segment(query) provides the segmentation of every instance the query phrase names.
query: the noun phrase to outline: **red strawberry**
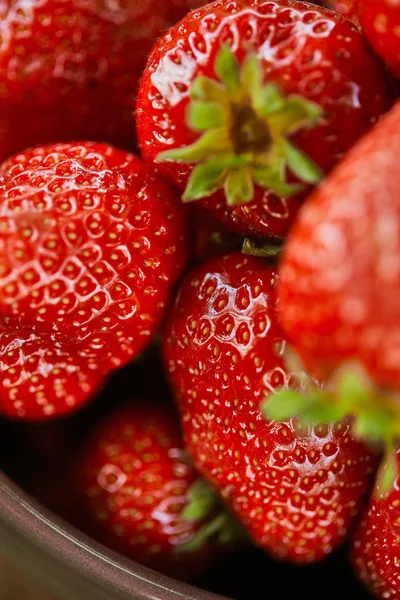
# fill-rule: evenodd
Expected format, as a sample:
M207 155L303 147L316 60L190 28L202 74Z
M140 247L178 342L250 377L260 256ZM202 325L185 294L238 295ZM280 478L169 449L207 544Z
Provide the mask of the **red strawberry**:
M363 446L351 438L349 421L313 429L299 429L294 422L278 423L264 420L259 404L276 389L306 384L305 373L287 371L282 356L285 343L277 318L275 304L276 270L260 259L234 253L205 263L186 277L167 325L164 348L165 364L175 391L182 415L186 444L200 472L215 486L252 535L257 544L276 557L302 563L317 561L331 552L345 537L358 511L364 493L368 485L374 461Z
M29 146L48 142L75 139L98 139L133 149L135 142L134 107L138 81L152 46L161 33L185 14L189 8L200 4L191 0L123 0L116 2L105 2L101 0L4 0L0 10L1 25L0 32L0 162L8 156Z
M359 26L359 23L357 13L356 0L324 0L325 5L330 8L341 14L351 20L355 25Z
M375 50L385 62L396 77L400 77L400 4L395 0L358 0L357 9L360 22L364 33Z
M359 527L353 545L352 552L353 564L358 575L370 591L379 598L396 600L400 600L400 574L399 570L400 558L400 476L398 476L394 486L389 493L382 491L382 485L379 479L376 489L370 500L369 506ZM398 449L397 454L398 471L400 471L400 452ZM385 476L384 467L380 476Z
M319 181L322 171L327 172L389 106L388 87L382 66L371 53L362 35L347 22L327 10L305 3L287 1L239 0L221 0L190 14L159 41L150 58L141 83L137 106L138 130L143 156L149 161L160 161L166 175L185 192L184 200L202 199L202 204L233 229L245 235L284 237L307 191L299 182L311 184Z
M118 411L97 427L76 463L75 482L73 488L75 506L79 506L85 529L101 542L139 562L183 579L189 579L205 570L210 561L216 560L226 543L231 541L228 534L235 534L232 519L220 508L213 492L199 479L183 449L178 423L169 409L145 399L140 406L128 407Z
M5 163L0 170L0 366L2 373L0 384L0 411L4 416L34 420L59 415L73 410L88 399L101 384L108 373L132 360L149 342L164 314L170 290L182 271L186 257L182 214L175 195L164 182L138 159L125 152L103 144L83 142L39 147L16 156Z
M389 389L400 390L400 305L398 301L400 290L400 200L398 192L400 181L397 165L400 148L400 103L347 155L335 172L304 206L289 238L281 270L280 295L281 318L288 337L310 369L321 377L328 377L345 363L356 360L360 363L374 383ZM394 402L388 402L389 424L399 433L398 419L390 416L398 402L394 397ZM348 406L351 413L360 408L360 398L356 398L354 406ZM384 393L381 389L379 404L382 408Z

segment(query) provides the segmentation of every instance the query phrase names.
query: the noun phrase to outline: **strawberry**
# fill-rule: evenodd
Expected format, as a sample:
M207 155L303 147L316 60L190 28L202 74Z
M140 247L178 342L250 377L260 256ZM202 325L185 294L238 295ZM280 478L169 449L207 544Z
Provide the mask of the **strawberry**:
M294 421L279 423L264 420L259 404L277 388L297 386L303 387L308 383L305 374L286 369L282 358L285 342L277 317L275 292L278 276L275 269L262 259L233 253L198 266L185 280L167 323L164 344L165 364L181 411L186 444L200 473L213 484L259 545L273 556L300 563L310 563L326 557L344 539L358 511L373 470L374 460L365 447L351 438L349 421L310 429L298 427Z
M391 71L396 77L400 77L400 4L395 0L358 0L357 9L360 22L364 33L375 50L385 62Z
M79 506L84 529L104 544L143 564L183 579L190 579L204 570L211 560L215 560L235 533L235 523L219 506L215 494L199 479L184 450L178 423L170 409L147 398L138 405L120 409L97 426L76 462L72 490L72 505Z
M108 373L132 360L150 341L164 314L170 289L181 273L186 257L184 222L177 198L165 183L136 157L105 144L83 142L50 145L29 150L10 159L0 168L0 366L2 374L0 385L0 413L7 417L39 420L73 411L85 401L103 384Z
M281 237L285 235L310 187L321 179L354 143L389 106L389 92L385 73L379 62L371 53L363 37L351 24L329 11L303 2L250 0L221 0L191 13L159 41L150 58L141 82L137 106L138 134L143 156L149 161L157 161L165 174L184 191L184 201L200 200L203 205L234 230L244 235Z
M400 477L398 476L394 486L389 493L382 491L382 485L381 478L378 478L376 489L370 500L369 505L361 522L353 542L352 553L353 565L357 574L371 592L379 598L396 600L400 599L400 579L399 574L400 552L399 542L400 532ZM400 451L397 450L397 463L400 468ZM385 475L385 466L382 466L381 477Z
M12 154L29 146L55 141L75 139L93 139L104 140L123 147L133 148L135 143L134 107L138 81L152 47L159 35L200 1L192 0L124 0L117 2L105 2L101 0L6 0L1 4L0 91L0 162Z
M323 186L305 204L289 238L281 269L280 294L281 319L289 340L300 354L307 367L319 377L338 379L338 373L346 371L358 381L354 390L339 399L338 409L343 413L360 415L359 429L373 438L397 439L400 434L400 415L398 393L400 386L400 306L397 300L400 292L400 206L397 161L400 150L400 104L397 104L347 156Z
M326 7L332 9L351 20L355 25L359 26L359 23L357 13L356 0L323 0Z

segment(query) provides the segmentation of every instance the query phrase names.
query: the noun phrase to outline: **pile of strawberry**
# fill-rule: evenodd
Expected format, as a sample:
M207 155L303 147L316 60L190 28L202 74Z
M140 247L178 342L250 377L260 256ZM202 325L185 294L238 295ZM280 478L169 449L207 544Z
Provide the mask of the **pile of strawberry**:
M97 0L6 0L0 10L0 190L0 415L4 420L24 422L28 441L44 448L37 424L85 411L119 370L135 361L138 369L148 370L149 353L159 353L163 366L150 372L155 381L167 377L178 415L163 390L139 389L134 376L94 423L80 448L72 452L54 435L46 448L70 465L59 479L38 474L43 500L100 542L142 563L185 580L194 578L214 561L252 541L275 559L302 565L319 562L348 540L353 568L368 589L380 598L400 600L400 203L399 196L400 106L397 102L400 71L400 3L393 0L326 0L327 7L295 0L123 0L114 3Z

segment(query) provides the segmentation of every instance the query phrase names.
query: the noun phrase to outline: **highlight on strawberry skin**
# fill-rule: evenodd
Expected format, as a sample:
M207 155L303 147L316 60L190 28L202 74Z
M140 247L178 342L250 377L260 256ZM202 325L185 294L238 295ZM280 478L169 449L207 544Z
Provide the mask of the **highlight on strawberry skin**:
M101 143L80 142L37 147L15 156L2 165L0 172L0 360L2 372L0 384L0 414L15 419L38 420L64 415L77 409L89 400L101 389L110 373L131 361L149 344L167 309L171 288L182 272L186 261L186 233L184 219L177 196L161 178L131 154Z

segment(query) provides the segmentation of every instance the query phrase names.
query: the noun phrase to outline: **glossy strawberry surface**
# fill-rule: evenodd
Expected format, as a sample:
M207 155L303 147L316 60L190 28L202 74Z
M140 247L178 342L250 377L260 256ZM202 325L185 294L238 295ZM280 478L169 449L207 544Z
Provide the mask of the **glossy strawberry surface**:
M349 19L355 24L359 26L357 11L357 5L356 0L325 0L324 2L325 6L334 10Z
M400 306L397 300L400 288L400 204L398 190L399 181L397 165L397 157L400 151L400 105L396 105L392 110L347 156L339 167L303 208L289 238L281 268L280 293L281 318L288 337L310 369L322 376L328 376L345 361L356 360L363 364L373 381L390 389L400 388Z
M295 421L279 423L268 421L261 414L260 403L275 390L293 386L302 388L307 381L304 373L287 371L283 359L285 340L278 322L275 304L275 293L278 276L276 270L263 260L234 253L205 263L187 275L167 323L163 348L165 364L181 412L187 447L198 469L220 492L224 499L250 532L257 544L276 557L300 563L310 563L323 558L342 542L357 515L374 467L374 460L364 447L352 438L349 421L308 429L301 428Z
M89 398L102 382L108 373L132 360L150 341L166 310L170 289L182 272L186 258L184 221L177 197L164 182L133 155L104 144L83 142L38 147L15 156L0 168L0 363L2 374L0 385L0 414L15 418L40 419L72 411Z
M210 541L194 550L182 551L183 546L192 540L199 529L216 516L211 510L209 517L196 522L185 517L184 512L191 502L191 491L198 477L184 449L178 422L171 409L146 398L140 405L120 409L98 425L85 444L82 454L76 459L72 499L80 508L82 523L85 529L101 542L141 563L183 579L189 579L205 570L210 560L216 560L221 549L211 536Z
M389 493L382 493L379 484L371 497L368 508L365 513L354 540L352 548L352 555L353 565L357 574L370 592L379 598L395 600L400 599L400 574L399 570L400 558L400 477L398 474L397 479ZM400 469L400 451L397 451L397 459L398 469Z
M225 0L215 2L192 13L161 39L151 55L140 86L137 108L138 130L142 153L147 160L154 161L163 151L188 145L198 139L198 133L190 129L185 121L190 89L197 76L202 75L215 79L214 66L217 54L223 45L229 44L238 60L242 62L247 52L255 51L263 67L266 82L278 84L285 94L297 94L322 106L324 116L317 126L302 129L292 137L297 146L327 172L389 106L388 89L384 71L378 60L373 56L362 35L348 22L326 10L311 4L290 1L268 2L264 0ZM284 237L296 214L305 194L299 193L289 198L279 197L257 186L254 197L248 204L227 207L223 191L201 201L204 206L213 212L231 228L245 235ZM161 164L166 175L181 188L185 188L193 165L169 161Z
M400 4L395 0L358 0L357 8L358 12L358 16L364 33L374 49L380 56L395 76L400 78Z
M134 107L138 81L150 51L158 36L190 9L200 3L195 0L120 0L115 3L96 0L3 0L0 5L0 160L29 146L54 141L77 139L96 139L132 149L135 145Z

